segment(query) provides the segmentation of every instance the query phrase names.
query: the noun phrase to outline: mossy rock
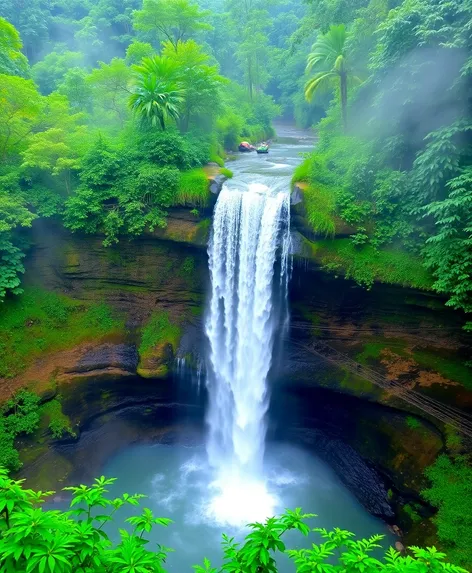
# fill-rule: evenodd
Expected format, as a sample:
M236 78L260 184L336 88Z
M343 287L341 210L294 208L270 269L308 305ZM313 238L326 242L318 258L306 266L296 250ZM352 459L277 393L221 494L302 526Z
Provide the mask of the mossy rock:
M137 372L140 376L147 378L165 378L172 369L175 360L175 356L180 340L182 333L180 326L170 315L168 311L157 309L154 310L146 324L142 327L141 334L141 342L138 349L139 357Z
M171 370L175 358L172 344L166 342L158 344L147 352L145 356L140 356L140 359L137 370L138 375L144 378L166 378Z

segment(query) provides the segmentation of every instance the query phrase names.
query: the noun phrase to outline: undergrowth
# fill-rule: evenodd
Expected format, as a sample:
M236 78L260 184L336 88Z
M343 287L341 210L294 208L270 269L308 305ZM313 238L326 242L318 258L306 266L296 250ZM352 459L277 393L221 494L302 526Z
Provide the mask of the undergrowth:
M57 398L47 402L40 407L40 413L41 417L44 417L45 421L48 425L48 428L54 438L59 439L65 434L68 434L73 437L77 436L72 429L69 417L64 414L62 409L62 405L59 399Z
M451 458L444 454L439 456L435 463L426 470L426 475L431 482L431 486L422 493L426 500L439 510L434 519L442 545L447 549L450 559L469 569L472 567L472 497L471 493L472 473L471 456L458 455Z
M38 428L40 419L39 406L39 397L33 393L25 390L22 390L5 402L0 409L0 466L13 470L18 470L22 465L19 457L19 453L15 447L15 440L18 435L23 434L31 434Z
M124 328L123 321L115 316L107 304L78 301L65 295L30 287L21 295L7 300L0 309L0 321L2 325L0 332L0 377L11 378L18 374L26 368L37 358L46 352L61 350L84 340L93 339Z
M356 246L348 239L336 239L329 241L321 241L313 246L315 256L327 270L343 274L348 279L352 279L361 285L370 288L376 281L427 290L432 289L432 279L428 271L422 267L420 259L410 253L392 248L379 251L370 245Z

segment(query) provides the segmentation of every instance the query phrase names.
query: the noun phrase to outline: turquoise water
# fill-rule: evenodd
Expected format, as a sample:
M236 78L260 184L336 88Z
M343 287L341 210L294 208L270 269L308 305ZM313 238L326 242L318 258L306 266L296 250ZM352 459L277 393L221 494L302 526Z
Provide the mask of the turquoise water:
M103 469L104 475L117 477L119 481L112 487L112 493L143 493L148 497L142 501L142 506L151 508L157 516L172 518L174 523L167 528L157 526L151 536L151 541L175 549L169 555L166 568L172 572L192 571L192 565L202 563L205 556L215 565L221 564L221 536L223 532L240 540L247 532L247 528L231 526L221 518L222 512L218 513L219 521L213 510L218 490L214 486L203 447L188 447L180 445L160 445L138 445L127 448L108 461ZM266 489L273 502L273 513L278 514L286 508L301 507L305 512L316 513L318 517L312 520L312 526L330 528L339 527L350 530L363 537L378 533L386 534L385 548L395 541L388 531L386 524L370 515L346 488L329 466L311 453L294 445L268 445L265 461ZM257 505L261 500L249 488L245 491L235 492L228 509L230 513L235 507L248 505L247 496L255 495L249 502ZM295 531L286 538L288 547L309 546L306 539ZM283 572L295 571L294 566L282 556L279 569ZM136 508L129 507L120 516L124 518L136 514Z

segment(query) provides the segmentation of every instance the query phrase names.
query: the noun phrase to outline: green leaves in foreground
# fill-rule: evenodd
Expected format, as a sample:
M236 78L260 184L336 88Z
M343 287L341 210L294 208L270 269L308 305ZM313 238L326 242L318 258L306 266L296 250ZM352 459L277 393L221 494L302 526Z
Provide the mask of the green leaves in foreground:
M5 573L163 573L166 557L169 549L159 545L153 548L145 536L156 526L168 526L172 520L155 516L150 509L144 508L140 514L125 520L127 528L119 529L120 540L116 543L112 542L103 528L114 521L115 515L125 504L138 507L143 496L125 494L115 498L108 497L108 488L116 479L97 478L91 486L83 485L63 488L73 494L69 511L45 510L40 507L54 492L38 492L23 488L23 480L11 480L5 470L0 469L0 572ZM373 556L373 551L380 548L381 535L374 535L369 539L353 540L354 534L337 528L332 531L319 528L312 530L306 523L314 514L303 514L299 508L278 517L271 517L264 523L249 523L250 532L241 544L223 535L223 566L215 569L207 558L194 568L196 573L277 573L276 553L285 553L293 560L298 573L372 573L376 572L425 573L430 572L467 573L465 569L443 562L446 556L434 548L424 549L411 547L411 555L403 556L391 547L382 560ZM287 550L282 538L288 530L297 530L305 537L314 532L323 539L321 543L313 543L310 549Z

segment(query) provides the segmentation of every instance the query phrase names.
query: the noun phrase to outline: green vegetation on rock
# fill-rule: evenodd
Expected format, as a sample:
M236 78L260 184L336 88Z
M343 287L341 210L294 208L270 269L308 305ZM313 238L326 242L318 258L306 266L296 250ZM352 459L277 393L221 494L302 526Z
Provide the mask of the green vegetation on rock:
M337 239L333 240L324 240L312 244L313 256L320 261L324 268L332 272L341 274L347 278L354 280L359 284L370 288L375 281L428 290L432 288L432 280L427 270L422 267L420 259L416 256L407 252L393 248L379 250L370 245L357 246L349 239Z
M451 559L470 570L472 566L472 497L470 491L472 480L472 466L470 456L458 455L451 459L446 455L440 455L434 465L427 469L426 474L431 481L431 487L423 492L424 498L439 510L435 518L439 539L450 555Z
M167 376L169 369L169 363L173 362L175 353L177 350L181 335L181 328L173 322L168 312L164 310L155 310L141 330L141 341L138 348L139 356L138 374L147 378L153 377L157 378Z
M123 321L115 315L106 303L87 303L73 299L65 295L34 288L28 287L23 294L6 301L0 309L0 319L2 326L0 333L0 377L10 378L18 374L31 364L34 360L44 353L58 351L72 346L83 341L99 339L116 331L123 331L124 327Z
M8 468L12 470L17 470L21 465L19 453L15 447L15 440L18 435L23 434L31 434L38 428L40 417L38 406L39 406L39 396L27 391L22 390L6 401L2 406L0 410L0 466Z
M223 167L221 168L220 169L220 173L225 176L225 177L229 179L233 177L233 173L230 169Z
M325 237L334 236L336 231L336 223L334 215L335 211L335 201L330 191L321 184L315 185L309 184L303 191L304 206L306 210L306 217L308 222L315 233Z
M457 359L453 359L442 356L438 351L416 349L412 351L413 359L421 366L437 372L447 379L458 383L469 389L472 389L472 369Z
M194 169L194 170L183 172L180 177L179 185L173 201L174 205L189 207L200 208L208 206L211 196L209 189L209 181L207 175L203 169Z
M66 433L72 437L77 436L72 429L69 417L63 413L62 406L60 399L56 398L44 403L39 409L40 415L47 425L48 428L51 433L52 437L57 439L62 438Z
M181 329L170 321L169 312L158 310L153 312L149 320L142 329L141 336L141 342L139 346L139 351L140 355L145 356L153 350L156 346L164 344L170 344L176 351L181 333Z

